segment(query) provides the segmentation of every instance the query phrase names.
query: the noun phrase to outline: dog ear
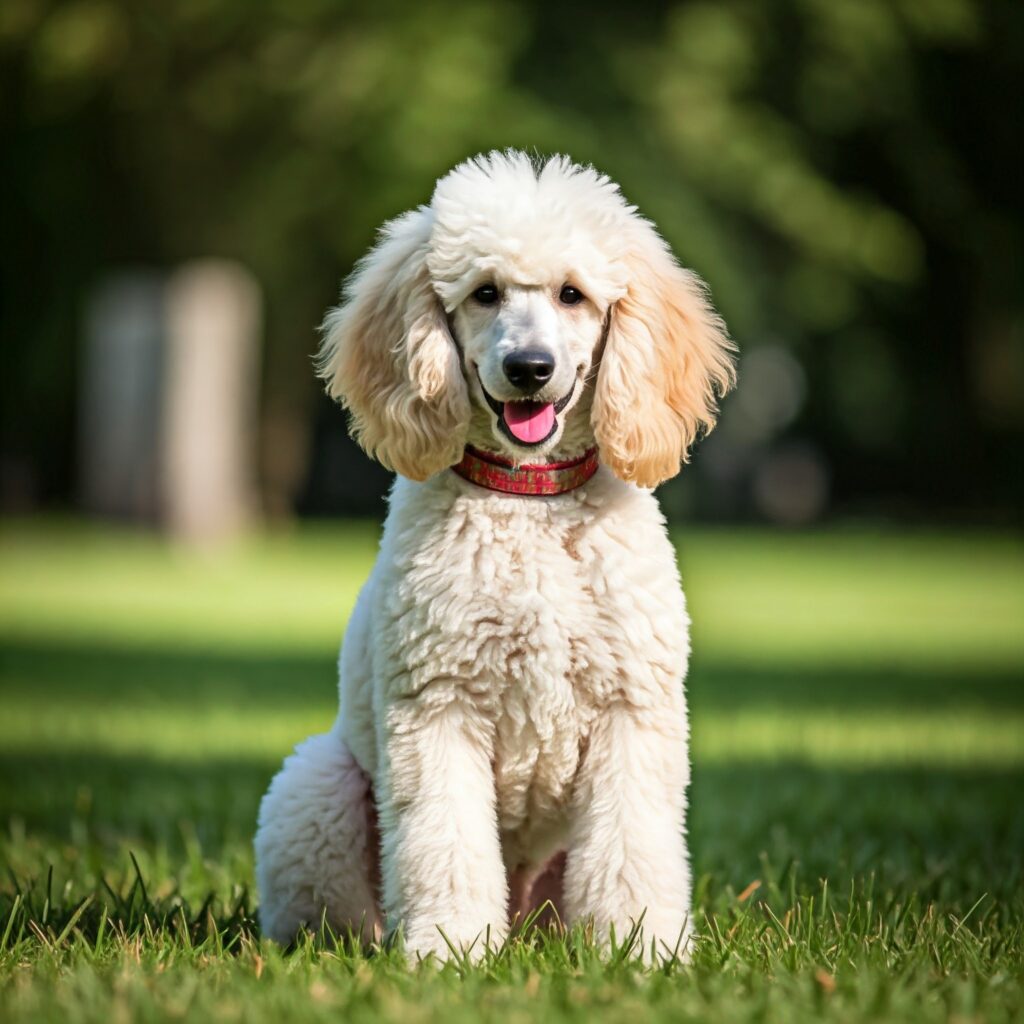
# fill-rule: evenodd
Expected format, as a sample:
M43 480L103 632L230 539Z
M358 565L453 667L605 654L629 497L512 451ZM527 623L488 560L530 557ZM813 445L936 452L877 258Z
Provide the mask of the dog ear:
M628 270L627 292L612 308L594 396L592 423L603 461L621 478L651 488L677 474L697 436L712 430L717 416L717 399L735 383L734 350L723 321L711 307L706 287L697 275L679 265L668 247L649 222L638 220L632 238L627 239L624 255Z
M432 287L426 263L433 218L428 208L422 207L385 224L376 243L346 283L341 304L328 313L322 327L322 341L317 362L318 373L327 383L327 392L350 412L350 432L364 450L387 467L413 480L423 480L461 459L470 416L470 405L459 357L443 308Z

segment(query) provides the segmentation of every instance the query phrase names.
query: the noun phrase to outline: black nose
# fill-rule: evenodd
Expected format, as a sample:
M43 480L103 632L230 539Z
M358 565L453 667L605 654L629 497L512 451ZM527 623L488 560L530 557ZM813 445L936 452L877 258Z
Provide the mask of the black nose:
M552 376L555 366L554 356L542 350L533 350L525 349L513 352L506 356L503 362L504 371L511 384L525 393L532 394L541 389Z

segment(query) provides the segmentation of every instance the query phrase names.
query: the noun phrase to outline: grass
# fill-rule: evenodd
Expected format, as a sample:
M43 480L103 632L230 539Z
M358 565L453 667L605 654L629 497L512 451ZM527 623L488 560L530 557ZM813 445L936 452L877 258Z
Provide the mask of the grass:
M732 1021L1024 1020L1024 545L1015 537L839 531L812 535L688 532L677 537L695 628L690 694L694 761L690 825L700 943L692 964L642 968L624 938L613 956L599 956L582 932L519 936L478 965L409 968L398 950L359 951L341 937L326 937L285 952L259 937L253 916L251 837L257 801L284 754L303 736L328 726L334 713L334 658L344 620L373 558L375 528L357 523L260 538L215 558L192 557L143 535L65 524L6 523L0 536L0 862L0 1021L217 1019L238 1020L666 1019Z

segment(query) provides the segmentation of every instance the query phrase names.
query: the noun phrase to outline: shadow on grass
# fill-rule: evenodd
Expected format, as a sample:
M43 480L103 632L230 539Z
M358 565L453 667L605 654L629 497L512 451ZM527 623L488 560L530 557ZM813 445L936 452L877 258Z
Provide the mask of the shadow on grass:
M46 697L58 714L61 697L80 698L85 691L100 704L164 702L177 705L230 704L237 701L261 709L294 708L298 702L331 703L335 699L336 673L334 651L274 654L163 648L67 644L0 638L0 694L34 692ZM755 668L699 657L693 663L687 685L691 706L700 709L724 709L754 705L805 710L960 706L965 704L995 708L1024 708L1024 676L1021 672L963 668L943 670L913 668L773 666Z
M332 652L269 655L148 647L132 647L25 641L7 638L0 639L0 695L34 693L44 697L58 715L62 698L80 699L85 692L100 705L119 705L163 703L185 707L236 704L270 710L295 707L296 703L324 703L336 700L336 669Z

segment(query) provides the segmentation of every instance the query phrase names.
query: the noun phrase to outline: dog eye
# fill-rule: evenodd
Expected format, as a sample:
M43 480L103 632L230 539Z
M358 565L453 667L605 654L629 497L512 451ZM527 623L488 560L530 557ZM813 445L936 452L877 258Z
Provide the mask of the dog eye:
M561 290L559 297L560 301L566 305L575 305L583 301L585 297L578 289L570 285L565 285Z
M500 298L500 294L496 286L492 284L488 284L478 287L472 294L473 298L482 305L491 305L497 302Z

